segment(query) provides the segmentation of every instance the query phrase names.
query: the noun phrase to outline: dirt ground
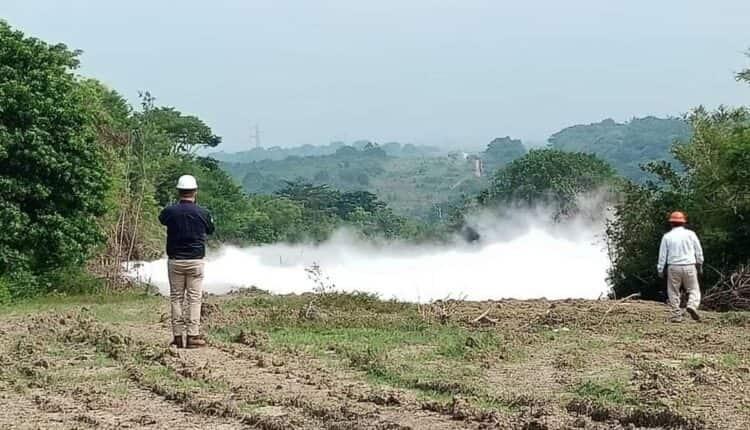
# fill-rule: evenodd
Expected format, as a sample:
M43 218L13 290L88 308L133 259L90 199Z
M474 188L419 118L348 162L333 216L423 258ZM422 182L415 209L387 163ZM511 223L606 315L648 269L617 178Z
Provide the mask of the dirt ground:
M547 301L439 302L421 306L380 300L363 294L333 294L274 296L259 290L245 290L234 295L207 298L202 323L210 346L201 350L169 349L168 302L163 298L133 293L103 296L49 298L0 310L0 428L17 429L485 429L749 429L750 424L750 313L702 313L703 322L667 323L667 309L660 303L633 301Z

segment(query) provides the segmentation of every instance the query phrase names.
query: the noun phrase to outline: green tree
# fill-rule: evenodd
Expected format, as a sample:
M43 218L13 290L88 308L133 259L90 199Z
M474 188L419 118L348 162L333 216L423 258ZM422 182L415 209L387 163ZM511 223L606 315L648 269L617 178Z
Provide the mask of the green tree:
M303 207L297 203L285 198L273 196L254 196L249 199L249 207L243 228L242 235L243 239L254 244L281 242L296 242L304 239L306 222L303 218Z
M92 247L103 239L95 219L106 211L104 200L109 184L101 151L97 148L91 112L85 99L86 93L72 71L79 65L77 52L70 51L64 44L51 45L12 29L7 23L0 21L0 217L3 233L0 237L0 276L7 277L13 272L27 271L38 275L67 266L80 266L85 262ZM35 292L11 283L11 293L16 297Z
M221 141L221 137L213 134L211 128L206 125L202 120L194 116L184 114L172 107L152 107L144 110L143 115L143 120L149 122L166 134L172 144L170 149L172 153L194 153L197 148L204 147L216 147ZM154 103L150 95L146 92L145 97L148 103Z
M480 155L483 161L487 170L491 172L518 158L522 157L527 152L521 141L517 139L512 139L508 136L494 139L488 144L486 150Z
M336 205L337 215L345 220L358 209L360 209L367 213L374 213L386 209L386 204L379 200L375 194L365 191L355 191L341 194L337 201Z
M564 152L551 149L530 150L526 155L511 162L495 174L488 189L480 194L479 201L484 206L515 203L528 206L543 205L552 205L557 215L567 214L577 209L576 201L580 194L593 191L612 184L615 179L615 173L607 163L590 154Z
M620 296L640 291L645 297L658 298L665 288L654 272L660 236L668 229L665 221L670 211L681 210L688 214L690 225L698 234L702 242L708 269L703 285L713 285L720 273L728 273L750 258L750 227L747 222L750 217L750 175L747 168L750 158L750 112L743 108L734 109L723 108L710 112L701 107L694 110L687 118L694 131L691 142L673 146L674 157L686 168L678 171L666 163L652 163L646 169L659 179L645 185L630 184L625 190L622 200L615 206L615 218L608 228L607 234L613 263L610 275L616 293Z
M665 161L674 163L675 160L670 152L670 148L676 141L687 142L692 132L689 123L680 118L667 118L646 117L635 118L625 123L618 123L609 118L597 123L567 127L551 136L549 142L552 148L572 152L581 152L594 154L610 163L621 175L640 182L654 178L640 166L653 161Z
M750 83L750 67L747 68L737 73L736 78L739 81L743 82ZM750 59L750 50L746 52L746 56Z

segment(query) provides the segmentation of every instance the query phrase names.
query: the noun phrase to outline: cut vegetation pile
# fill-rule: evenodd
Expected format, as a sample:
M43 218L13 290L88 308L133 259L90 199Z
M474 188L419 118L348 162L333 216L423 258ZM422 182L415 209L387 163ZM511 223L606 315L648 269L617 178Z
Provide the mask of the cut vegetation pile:
M642 302L549 301L439 302L421 306L382 300L366 294L319 293L296 296L274 296L259 290L244 290L227 297L209 297L203 322L211 346L202 350L178 350L165 347L170 336L165 298L131 295L47 299L3 309L0 324L0 428L115 428L408 429L476 429L499 428L540 429L584 428L589 429L750 429L750 335L746 313L705 314L704 323L666 324L666 310L661 304Z
M742 265L728 277L722 276L718 283L713 287L703 300L704 307L718 311L737 310L750 310L750 266L746 265Z

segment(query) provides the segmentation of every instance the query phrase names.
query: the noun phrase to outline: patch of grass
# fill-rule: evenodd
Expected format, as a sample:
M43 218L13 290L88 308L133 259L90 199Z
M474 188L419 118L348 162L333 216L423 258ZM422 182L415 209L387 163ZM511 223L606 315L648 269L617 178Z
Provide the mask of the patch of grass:
M236 298L232 300L228 300L222 303L222 310L226 312L230 312L235 310L244 308L267 309L275 306L288 305L292 299L285 299L280 296L266 295L259 295L256 296Z
M633 404L634 400L628 392L624 383L618 380L588 380L574 387L573 392L579 397L592 400L606 404L614 404L618 405Z
M113 397L117 399L128 399L130 392L130 384L127 379L123 381L112 382L105 387L108 394Z
M483 392L479 389L482 371L480 358L505 359L511 355L509 343L494 331L474 331L455 325L432 325L419 318L416 306L392 301L380 302L375 296L359 293L347 294L325 293L326 299L319 297L314 304L321 310L325 317L309 320L298 317L300 307L308 304L311 297L301 300L295 295L293 304L266 299L268 306L261 317L242 321L236 325L213 328L210 332L211 338L229 343L240 331L261 330L269 335L268 349L292 353L307 352L322 358L335 366L341 365L364 372L367 379L373 384L413 390L428 397L439 397L456 394L477 396ZM237 299L246 303L259 298ZM223 307L223 316L227 316L227 307Z
M505 345L504 339L492 331L485 331L469 333L464 333L461 331L456 331L450 336L442 337L436 352L439 355L444 357L462 360L470 359L483 356L499 350Z
M481 396L473 400L473 402L480 411L497 411L506 414L513 414L518 412L520 405L511 400L508 400L495 397Z
M430 394L470 394L476 391L473 382L479 374L479 365L466 361L470 348L463 346L470 334L460 327L438 326L424 330L411 330L405 327L394 326L389 329L378 329L365 327L357 328L285 327L270 332L271 344L277 348L293 346L300 347L324 357L331 357L331 351L340 364L365 372L369 380L376 384L411 389ZM488 335L482 342L493 345Z
M377 294L356 291L352 292L337 292L327 293L320 295L317 303L324 308L353 313L363 311L368 311L383 314L390 314L397 313L402 314L410 311L415 312L417 308L416 305L395 300L382 300Z
M115 303L111 304L105 304L92 306L91 310L94 316L99 320L103 322L114 323L148 323L157 324L162 313L169 312L166 300L160 299L154 300L141 300L135 303L131 306L124 307L120 304Z
M392 373L389 372L387 364L388 360L388 356L386 352L369 346L362 350L344 350L345 354L348 358L350 367L365 371L371 377L387 381L394 379Z
M172 369L159 365L151 365L143 368L143 373L144 379L150 383L174 388L183 391L206 391L214 393L225 393L229 387L224 381L209 381L176 375Z
M465 362L448 359L442 359L432 351L418 348L402 350L403 349L379 350L372 347L368 347L362 350L345 349L341 351L348 361L348 366L364 371L371 382L376 384L415 390L430 396L459 394L466 395L475 395L479 394L478 386L475 382L479 379L480 373L478 366Z
M82 356L84 352L79 349L77 350L66 346L60 343L54 342L50 342L45 345L45 349L44 354L49 357L55 360L60 360L78 358Z
M741 312L727 312L720 314L719 320L722 325L738 327L750 327L750 312Z
M722 367L729 369L734 369L740 366L743 361L741 357L735 353L726 353L721 355L719 361Z
M555 356L553 364L557 369L580 369L584 367L586 363L585 354L579 348L568 348L568 349L561 351Z
M545 330L541 332L541 336L543 341L551 342L556 341L564 337L570 333L569 331L557 331L550 329L549 330Z
M145 295L142 291L113 292L108 292L97 294L70 295L64 294L52 294L16 302L7 306L0 306L0 316L7 316L24 315L48 311L58 312L87 306L94 310L100 307L104 307L104 316L122 311L128 304L136 308L146 305L157 305L163 303L164 298Z
M127 380L127 374L121 368L107 367L96 368L85 364L80 366L64 368L50 373L51 379L58 385L68 386L77 384L92 383L90 382L106 384L111 381L122 380Z
M710 363L708 359L700 355L693 354L684 361L683 365L689 369L695 370L707 367Z
M220 327L212 327L208 328L208 333L211 339L211 340L218 341L230 344L240 330L236 328L231 326L222 326Z
M396 326L391 330L364 327L360 328L330 328L310 326L311 327L280 327L268 332L272 345L276 346L293 345L304 346L314 352L319 352L347 348L361 349L365 347L371 347L378 350L383 350L398 347L407 347L411 345L429 344L434 338L434 334L420 331L400 330Z
M449 393L427 390L418 390L416 393L416 399L421 402L430 401L428 402L433 402L448 403L453 399L453 395Z
M244 401L236 403L237 410L241 413L249 415L253 415L261 408L269 406L269 402L260 401L250 402Z
M643 339L643 333L640 331L631 330L633 331L628 331L621 333L619 337L622 341L630 343L633 342L637 342Z

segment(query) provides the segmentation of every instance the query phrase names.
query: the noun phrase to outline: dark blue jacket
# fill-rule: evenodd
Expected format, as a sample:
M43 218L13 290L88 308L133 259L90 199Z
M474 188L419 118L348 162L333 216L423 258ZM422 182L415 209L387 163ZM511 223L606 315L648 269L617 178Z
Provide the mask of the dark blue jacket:
M160 223L167 226L167 244L166 249L169 258L178 260L195 259L202 259L205 255L205 244L207 235L214 233L213 219L207 210L190 201L182 201L178 203L164 208L159 216Z

